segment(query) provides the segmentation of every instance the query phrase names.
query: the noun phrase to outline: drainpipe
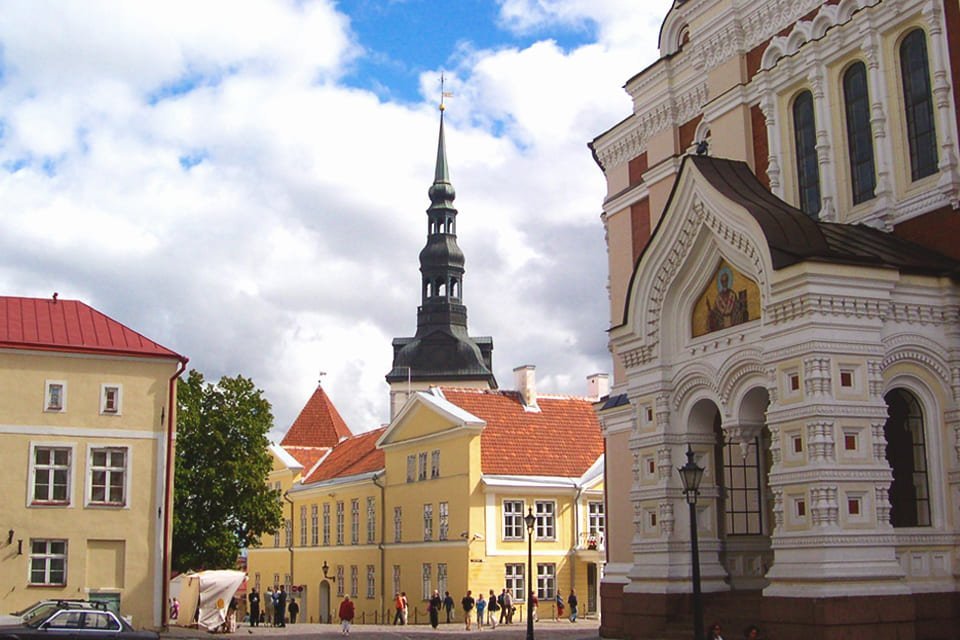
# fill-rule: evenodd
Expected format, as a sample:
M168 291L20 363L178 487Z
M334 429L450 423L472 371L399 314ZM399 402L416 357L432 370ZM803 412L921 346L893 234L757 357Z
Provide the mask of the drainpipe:
M162 508L163 519L162 562L162 592L161 615L161 628L167 630L169 622L169 609L167 604L169 600L170 563L172 496L174 471L173 448L174 435L176 428L174 418L176 406L175 401L176 382L181 374L185 371L189 358L181 356L179 368L168 381L168 401L166 425L167 432L166 437L164 504Z
M294 515L294 502L288 497L289 490L283 493L283 497L290 505L290 511L291 515L290 522L290 527L288 532L289 538L289 544L288 549L289 553L290 581L291 593L294 583L294 538L293 533ZM292 597L292 593L287 596L288 598Z
M380 490L380 507L381 511L380 534L380 541L378 545L380 560L380 567L381 577L379 593L379 612L385 612L385 583L386 579L385 570L385 524L386 520L385 489L385 485L379 483L381 473L378 473L373 475L373 482Z

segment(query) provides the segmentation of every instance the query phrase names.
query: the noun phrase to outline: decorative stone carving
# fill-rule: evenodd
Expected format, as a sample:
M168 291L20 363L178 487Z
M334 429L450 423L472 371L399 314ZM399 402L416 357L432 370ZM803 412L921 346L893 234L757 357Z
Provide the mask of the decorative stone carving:
M871 431L873 447L873 457L875 461L886 463L886 448L887 442L884 431L885 421L877 421L871 423Z
M774 468L778 467L781 463L782 459L782 453L780 441L780 428L778 425L768 424L768 428L771 436L770 447L771 460Z
M811 501L811 513L812 525L821 527L838 525L839 520L839 508L837 500L838 490L837 486L827 486L825 487L814 487L810 489Z
M668 480L672 473L673 469L671 454L671 449L668 447L660 447L657 452L657 458L658 480Z
M833 462L836 458L834 427L834 423L830 421L815 421L807 424L807 438L810 463L823 462Z
M672 537L674 530L675 520L673 504L670 502L664 502L659 505L659 514L660 532L663 537Z
M670 410L668 393L658 393L655 399L655 417L657 430L661 432L665 432L669 429Z
M824 397L832 397L831 369L831 362L829 358L823 357L812 357L804 360L804 383L806 396L811 398Z
M784 511L783 490L779 488L773 488L772 491L774 497L773 514L775 532L778 532L782 529L784 521Z
M877 360L868 360L866 364L867 370L867 384L869 397L874 400L882 400L883 392L883 387L882 362Z
M877 484L875 487L875 505L877 521L880 527L891 527L890 518L891 504L889 500L889 484Z

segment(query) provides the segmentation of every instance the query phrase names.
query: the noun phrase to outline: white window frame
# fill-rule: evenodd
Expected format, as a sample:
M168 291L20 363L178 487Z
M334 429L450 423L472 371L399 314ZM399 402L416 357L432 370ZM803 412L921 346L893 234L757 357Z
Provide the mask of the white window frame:
M336 545L344 545L345 516L345 506L343 501L337 501L336 506Z
M342 598L345 594L345 581L344 577L345 573L344 571L344 567L342 564L336 566L336 579L338 596Z
M358 598L359 588L359 570L358 565L350 565L350 596L355 599Z
M440 449L436 449L431 452L431 470L430 475L431 479L435 479L440 477Z
M307 505L301 505L300 508L300 546L305 548L307 544Z
M422 563L422 600L430 600L432 595L432 565L429 563Z
M100 415L117 416L122 415L122 385L118 383L105 383L101 385L100 398ZM114 391L113 407L111 408L108 400L111 389Z
M447 563L437 563L437 588L441 594L447 591L448 572Z
M394 593L401 593L401 566L397 564L393 565L392 575L393 589Z
M27 568L28 573L27 578L28 584L32 586L66 586L68 579L68 541L64 539L31 539L29 560ZM62 581L51 581L51 575L55 561L62 561ZM42 562L43 581L33 581L34 573L34 567L36 562ZM62 552L53 550L53 545L62 544ZM44 549L39 551L35 548L40 544L44 545Z
M366 499L366 514L367 518L366 522L367 536L367 544L374 544L376 541L376 509L375 498L369 495Z
M132 473L132 451L130 447L122 445L108 445L104 446L89 447L87 453L87 472L85 506L95 507L130 508L130 485ZM109 479L113 474L118 472L123 474L123 496L120 502L108 500L94 500L93 475L99 470L104 470L107 475L107 492L109 488ZM105 451L110 458L112 452L123 452L124 465L122 469L108 465L104 467L94 466L94 454Z
M319 539L319 523L318 504L311 504L311 546L318 547Z
M526 602L526 596L525 563L506 563L504 566L504 584L511 595L513 602Z
M536 500L534 504L535 526L535 532L538 540L556 540L556 501L552 500Z
M323 503L322 516L322 526L323 546L330 546L331 521L330 506L329 502Z
M369 564L366 566L367 586L366 595L367 599L373 599L376 595L376 572L375 565Z
M418 458L417 467L417 480L422 481L427 479L427 452L424 451L419 453L417 457Z
M438 539L444 541L448 539L449 533L449 502L444 501L438 503Z
M360 534L360 501L358 497L351 500L351 544L355 545L359 544Z
M588 501L588 524L587 529L588 535L602 536L605 532L605 506L603 500L599 501Z
M556 594L556 563L537 563L537 596L540 601L552 600Z
M425 503L423 506L424 541L432 541L433 537L433 503Z
M66 380L45 380L43 403L43 411L50 413L64 413L67 409L67 393L68 389ZM53 401L52 391L54 387L59 387L60 391L60 401L58 405Z
M394 506L394 542L399 544L402 540L402 506Z
M50 506L60 507L73 505L73 481L75 453L75 448L73 444L47 442L41 443L31 443L30 448L29 471L27 491L27 506L45 507ZM36 475L38 468L36 461L37 451L41 449L60 450L67 450L68 456L66 467L67 484L65 500L35 500L36 490ZM47 468L54 471L60 466L52 463L51 465L39 465L40 468Z
M502 532L503 540L507 541L524 540L525 525L523 519L524 500L506 499L502 503L502 510L503 528ZM517 507L520 511L513 511Z
M411 483L415 481L416 477L416 454L411 454L407 456L407 471L406 482Z

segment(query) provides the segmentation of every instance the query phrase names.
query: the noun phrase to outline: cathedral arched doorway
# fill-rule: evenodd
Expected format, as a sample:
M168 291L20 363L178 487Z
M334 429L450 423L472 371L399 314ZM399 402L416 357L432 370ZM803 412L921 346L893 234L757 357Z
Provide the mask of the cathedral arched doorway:
M922 405L913 393L903 388L895 388L883 396L888 406L888 418L884 427L884 435L887 441L885 453L894 477L889 492L889 499L891 504L890 521L894 527L930 526L931 519L924 416Z

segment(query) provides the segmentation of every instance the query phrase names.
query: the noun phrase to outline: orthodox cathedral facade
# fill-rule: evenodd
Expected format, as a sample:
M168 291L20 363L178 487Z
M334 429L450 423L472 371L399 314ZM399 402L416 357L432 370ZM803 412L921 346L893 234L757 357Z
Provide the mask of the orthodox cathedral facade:
M599 413L606 443L608 561L601 589L604 637L641 638L689 625L692 566L691 527L679 475L688 445L705 471L695 512L706 616L734 625L758 624L774 638L954 638L960 621L960 176L957 151L960 92L960 2L951 0L677 0L662 23L659 60L625 82L634 112L589 144L608 185L602 216L608 243L613 387Z

